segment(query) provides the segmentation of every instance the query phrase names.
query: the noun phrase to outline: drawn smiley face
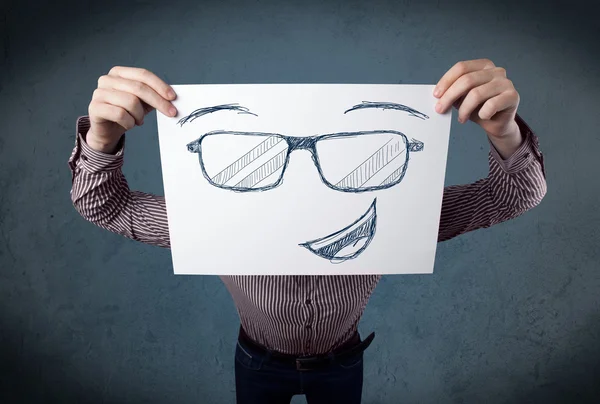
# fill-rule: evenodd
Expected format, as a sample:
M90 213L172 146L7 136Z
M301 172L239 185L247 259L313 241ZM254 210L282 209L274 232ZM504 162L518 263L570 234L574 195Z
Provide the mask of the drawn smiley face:
M397 186L405 176L411 155L424 149L423 142L409 138L401 132L393 130L380 130L331 133L305 137L292 137L277 133L250 132L217 130L206 133L194 141L187 144L188 152L197 153L203 177L213 186L227 191L241 193L269 191L280 186L283 182L291 153L297 150L308 150L323 184L333 190L348 193L371 193ZM358 257L365 251L375 236L377 225L377 199L374 195L371 205L359 217L349 221L348 225L319 238L299 243L299 246L332 263L341 263ZM256 115L247 108L236 104L224 104L197 109L178 121L181 126L204 115L223 110L232 110L242 114ZM345 113L361 109L373 108L399 110L423 120L428 116L405 105L387 102L363 102L345 111Z

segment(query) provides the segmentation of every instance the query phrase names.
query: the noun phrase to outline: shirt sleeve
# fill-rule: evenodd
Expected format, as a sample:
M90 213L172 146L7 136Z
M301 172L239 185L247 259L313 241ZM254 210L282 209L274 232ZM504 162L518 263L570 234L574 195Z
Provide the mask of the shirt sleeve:
M87 145L85 138L90 126L89 119L86 115L77 119L76 143L68 162L72 175L71 199L76 209L83 218L103 228L134 240L162 247L170 247L170 242L165 201L164 197L137 191L131 191L122 171L125 135L121 139L118 150L115 154L108 154L96 151Z
M471 184L450 186L444 189L439 230L438 241L444 241L473 230L484 228L515 218L539 204L545 195L547 190L543 156L539 148L538 138L518 114L516 120L524 139L522 144L515 153L507 159L502 158L491 142L489 156L489 176Z
M103 228L134 240L157 246L170 248L170 241L165 199L161 196L130 190L122 171L125 137L124 135L115 154L108 154L95 151L86 144L85 137L89 128L89 118L85 115L77 120L77 130L76 143L69 160L72 177L71 198L76 209L83 218ZM473 230L488 227L516 217L539 204L546 193L546 185L544 164L537 137L518 115L516 119L524 139L523 143L511 157L504 160L490 142L489 176L471 184L450 186L444 189L438 241L444 241Z

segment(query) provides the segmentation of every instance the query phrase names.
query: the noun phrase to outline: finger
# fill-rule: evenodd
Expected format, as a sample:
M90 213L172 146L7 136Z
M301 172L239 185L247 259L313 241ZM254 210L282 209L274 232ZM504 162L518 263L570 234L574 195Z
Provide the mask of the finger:
M472 60L458 62L447 71L437 83L434 92L434 97L441 97L450 86L461 76L474 71L479 70L487 69L495 67L494 63L488 59L478 59Z
M456 108L458 110L462 104L465 98L465 96L461 96L452 104L454 108Z
M116 76L130 80L141 82L147 85L164 98L168 100L175 100L176 95L172 87L170 86L149 70L141 68L131 67L115 66L109 71L108 75Z
M174 117L177 112L175 108L170 101L167 100L150 87L144 83L123 78L116 76L104 75L99 78L98 83L98 88L121 91L124 92L131 93L162 113L167 116Z
M123 108L109 104L93 101L89 105L88 111L90 117L90 121L98 123L101 122L115 122L126 131L131 130L135 125L135 119Z
M480 119L487 120L491 119L498 113L514 107L515 111L518 106L520 99L518 92L514 88L509 90L505 91L498 95L487 100L483 105L479 111L478 115Z
M472 89L468 92L458 111L458 118L459 122L463 123L467 121L475 109L484 104L487 100L500 94L507 86L499 80L492 80L492 81Z
M504 69L500 68L492 68L494 69L478 70L466 74L458 78L445 92L436 105L436 111L440 113L446 112L458 99L466 94L471 89L487 83L497 76L502 76L505 74Z
M93 100L99 102L110 104L124 109L134 118L137 125L142 125L143 123L145 112L144 108L139 98L129 93L116 90L96 89L93 95Z

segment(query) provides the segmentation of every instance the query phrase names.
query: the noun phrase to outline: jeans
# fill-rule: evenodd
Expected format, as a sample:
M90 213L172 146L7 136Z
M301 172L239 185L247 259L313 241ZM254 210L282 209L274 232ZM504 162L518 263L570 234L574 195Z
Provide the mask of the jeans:
M305 395L308 404L330 404L334 403L355 404L360 404L361 400L363 381L363 352L334 362L321 369L300 371L291 365L282 363L270 357L270 354L259 351L239 340L235 352L235 375L237 404L289 404L294 395Z

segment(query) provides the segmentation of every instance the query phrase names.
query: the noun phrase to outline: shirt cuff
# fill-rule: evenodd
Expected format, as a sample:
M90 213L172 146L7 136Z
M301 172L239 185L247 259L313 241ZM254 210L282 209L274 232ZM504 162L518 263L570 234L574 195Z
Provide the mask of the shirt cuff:
M94 150L86 143L85 138L90 126L89 117L85 116L77 119L77 130L76 151L78 148L78 167L90 173L94 173L106 171L111 171L122 168L123 160L125 136L122 136L117 147L116 153L112 154L105 153Z
M523 142L520 146L509 158L505 159L501 156L491 141L488 140L490 144L490 153L494 159L502 169L502 170L508 174L514 174L526 168L537 159L541 163L543 162L541 153L539 150L539 145L538 138L524 120L517 114L515 120L521 132L523 138Z

